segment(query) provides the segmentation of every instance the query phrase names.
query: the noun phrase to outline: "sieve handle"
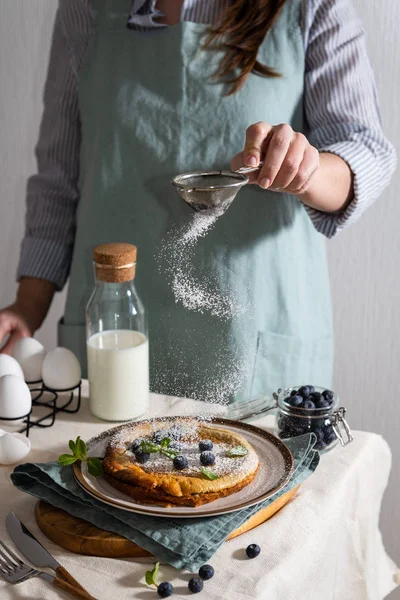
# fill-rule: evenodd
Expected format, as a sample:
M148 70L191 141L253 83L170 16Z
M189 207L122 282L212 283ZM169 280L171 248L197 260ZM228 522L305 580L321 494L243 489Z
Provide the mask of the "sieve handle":
M258 166L254 167L242 167L234 171L236 173L242 174L246 174L251 173L257 171L261 169L264 163L265 162L261 161Z

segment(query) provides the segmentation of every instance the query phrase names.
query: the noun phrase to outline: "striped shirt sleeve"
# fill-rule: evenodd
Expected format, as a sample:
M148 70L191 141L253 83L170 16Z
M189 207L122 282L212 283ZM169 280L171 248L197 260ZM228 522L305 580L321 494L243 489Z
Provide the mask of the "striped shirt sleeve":
M34 277L51 281L58 289L62 289L68 276L71 262L75 233L75 218L79 195L78 185L79 171L80 129L77 90L77 73L64 27L63 6L62 1L55 22L47 78L44 93L44 108L39 137L35 152L39 171L29 179L27 189L27 204L25 236L22 242L17 276L18 280L25 276Z
M396 164L396 154L393 147L383 134L374 79L366 48L365 34L362 25L350 0L306 0L304 29L306 52L305 95L305 116L308 129L307 134L309 141L322 152L329 152L337 155L347 162L354 175L354 197L345 210L335 213L327 213L306 207L316 229L329 238L356 221L365 210L378 198L389 183Z

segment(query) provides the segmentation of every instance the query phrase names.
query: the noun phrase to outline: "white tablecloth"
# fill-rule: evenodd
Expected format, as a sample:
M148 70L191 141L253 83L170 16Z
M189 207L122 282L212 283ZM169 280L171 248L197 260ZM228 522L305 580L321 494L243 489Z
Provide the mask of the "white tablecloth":
M215 568L215 577L206 583L200 597L209 600L381 600L400 583L400 572L385 552L378 526L380 506L390 471L391 455L386 443L380 436L370 433L354 432L355 441L344 449L339 447L324 456L315 474L307 480L293 501L271 519L256 529L224 544L210 562ZM144 575L150 559L122 560L88 557L69 553L48 541L39 530L34 517L35 499L14 488L9 479L12 467L0 467L0 539L10 543L3 518L11 508L55 557L99 600L157 599L157 592L145 584ZM81 411L74 415L59 415L54 427L43 430L36 428L31 430L32 451L27 460L37 462L54 460L67 449L68 440L79 435L85 440L110 427L109 423L101 422L90 415L85 398ZM60 594L44 581L34 579L14 587L0 580L0 599L35 599L48 600L60 598ZM152 395L150 416L196 414L199 406L196 402ZM176 589L173 598L184 598L191 594L186 587L191 575L161 564L159 581L170 580ZM244 549L249 543L258 543L262 548L260 556L252 560L245 558ZM272 416L256 421L257 426L272 427Z

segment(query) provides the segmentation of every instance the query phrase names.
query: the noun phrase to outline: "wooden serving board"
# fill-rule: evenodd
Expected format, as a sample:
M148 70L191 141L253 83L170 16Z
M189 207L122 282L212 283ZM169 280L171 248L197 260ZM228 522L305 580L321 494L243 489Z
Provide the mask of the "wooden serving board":
M72 552L85 555L115 558L140 558L152 555L133 542L117 534L100 529L84 520L73 516L68 513L41 500L37 504L35 508L35 514L37 522L42 532L53 542L65 549ZM232 539L258 526L270 518L291 500L296 493L300 486L298 486L277 499L267 507L254 514L251 518L228 536L227 540Z

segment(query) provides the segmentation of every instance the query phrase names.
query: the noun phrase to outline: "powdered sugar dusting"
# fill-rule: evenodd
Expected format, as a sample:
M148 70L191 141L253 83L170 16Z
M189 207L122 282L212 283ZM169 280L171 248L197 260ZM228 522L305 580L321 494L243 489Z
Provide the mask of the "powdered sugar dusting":
M214 211L208 210L195 213L190 223L179 230L170 232L168 238L164 241L162 253L166 259L167 267L165 271L169 278L171 287L176 301L182 303L187 309L204 313L206 312L221 319L227 319L244 313L246 308L235 293L231 290L227 293L221 293L217 280L210 273L204 274L199 274L195 272L193 257L195 246L198 240L206 235L213 228L219 215Z
M194 212L190 221L180 228L171 229L161 243L159 258L159 270L167 279L176 303L183 305L188 310L209 315L210 319L214 318L233 324L233 329L241 327L243 341L245 325L233 322L244 316L251 314L246 295L240 287L242 282L237 281L234 290L226 279L222 290L222 283L209 265L201 265L201 260L195 260L198 242L213 230L221 213L215 210L206 210L199 212ZM199 350L214 358L212 372L205 374L200 361L199 366L192 362L190 366L191 371L189 379L200 383L196 388L185 386L185 395L197 400L225 405L241 390L244 381L250 379L253 362L250 353L241 345L235 346L232 335L229 342L225 337L220 342L204 340ZM176 395L177 390L182 390L182 383L187 365L187 357L176 347L170 347L176 366L175 372L159 370L155 375L160 389L170 395ZM191 335L191 331L184 331L183 335ZM216 332L220 327L216 322ZM249 333L248 340L252 344ZM225 343L230 347L223 347Z

